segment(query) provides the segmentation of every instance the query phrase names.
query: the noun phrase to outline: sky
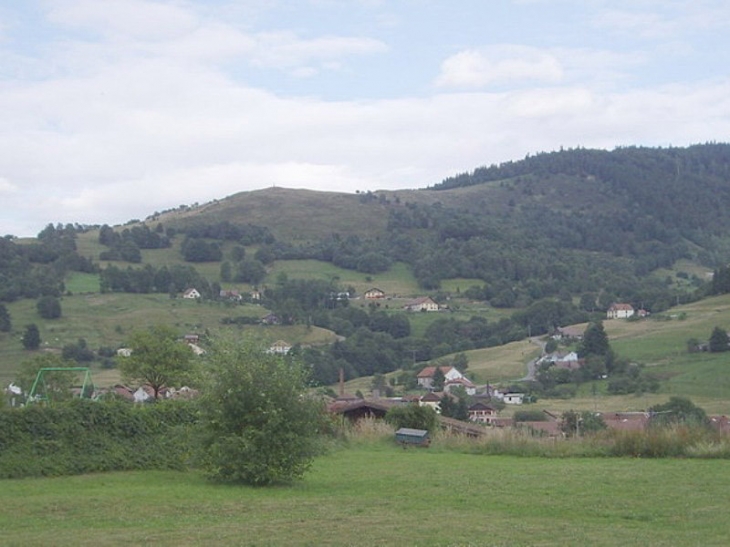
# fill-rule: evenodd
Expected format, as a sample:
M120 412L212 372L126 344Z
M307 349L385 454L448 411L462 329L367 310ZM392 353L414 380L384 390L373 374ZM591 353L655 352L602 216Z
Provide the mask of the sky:
M243 191L280 187L346 192L423 188L476 167L520 159L529 154L578 147L612 149L618 146L681 146L712 141L728 142L730 133L730 3L725 0L33 0L0 0L0 234L35 235L49 223L116 224L186 204L203 203Z

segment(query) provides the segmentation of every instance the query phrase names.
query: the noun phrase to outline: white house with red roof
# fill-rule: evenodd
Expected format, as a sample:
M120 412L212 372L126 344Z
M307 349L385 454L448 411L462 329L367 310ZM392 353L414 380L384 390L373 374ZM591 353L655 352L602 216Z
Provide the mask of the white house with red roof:
M458 369L452 366L426 366L417 376L417 381L419 386L428 389L433 388L433 377L438 367L444 375L445 383L465 378Z
M607 309L607 319L613 319L628 318L634 315L635 311L632 305L627 303L614 303Z

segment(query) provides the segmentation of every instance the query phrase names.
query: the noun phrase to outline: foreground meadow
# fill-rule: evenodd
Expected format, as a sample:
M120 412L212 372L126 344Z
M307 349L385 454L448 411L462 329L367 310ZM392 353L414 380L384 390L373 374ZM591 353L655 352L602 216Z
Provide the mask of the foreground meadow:
M5 480L0 483L2 545L446 545L645 545L726 545L730 532L726 511L730 496L730 460L709 460L604 458L537 458L462 454L438 448L404 450L385 442L357 443L319 458L303 481L292 486L260 489L211 484L196 472L129 472L46 479Z

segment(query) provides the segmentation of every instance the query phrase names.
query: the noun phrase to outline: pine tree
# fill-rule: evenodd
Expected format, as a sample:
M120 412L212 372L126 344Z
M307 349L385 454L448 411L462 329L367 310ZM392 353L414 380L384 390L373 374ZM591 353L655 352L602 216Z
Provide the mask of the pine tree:
M25 332L22 338L22 342L25 349L30 350L35 350L39 347L41 342L40 333L37 325L33 324L28 324L26 328Z
M8 310L4 304L0 303L0 332L10 332L12 325L10 316Z
M709 340L709 348L711 352L724 352L730 350L730 338L725 330L719 327L715 327L713 330Z
M602 322L597 322L589 325L584 334L583 340L579 349L579 356L582 358L594 355L604 356L610 354L610 347L608 337L604 329Z

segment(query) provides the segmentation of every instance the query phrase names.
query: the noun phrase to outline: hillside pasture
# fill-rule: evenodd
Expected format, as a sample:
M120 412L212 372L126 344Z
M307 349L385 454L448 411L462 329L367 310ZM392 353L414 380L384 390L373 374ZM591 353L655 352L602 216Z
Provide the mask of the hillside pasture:
M274 284L278 276L283 273L291 279L317 279L327 281L335 280L342 288L353 286L359 296L373 287L381 288L388 296L400 295L409 297L420 294L417 283L406 263L394 263L387 272L376 274L367 274L338 267L330 263L316 260L280 260L273 263L266 279L266 284Z
M117 545L121 544L190 545L540 545L544 546L685 545L724 545L730 532L730 521L725 517L730 481L730 461L710 460L599 458L542 458L470 455L438 450L403 450L389 443L373 443L336 451L318 459L303 481L292 486L253 488L211 484L196 472L128 472L46 479L5 480L0 491L2 539L7 545ZM440 478L448 478L448 489Z
M540 349L527 340L523 340L496 347L472 350L464 352L469 360L468 375L478 383L512 382L518 380L527 374L527 363L540 355Z
M60 352L64 345L74 343L80 338L85 338L90 349L96 350L101 346L116 348L121 346L131 332L148 328L158 324L170 325L182 335L189 333L212 333L237 332L258 341L264 346L282 338L291 344L320 344L333 342L335 338L332 332L324 329L302 325L288 326L227 326L221 324L221 318L238 316L263 317L268 311L260 306L251 304L239 305L215 302L203 302L179 298L171 299L166 294L145 294L108 293L104 294L76 294L61 298L63 317L53 320L42 319L37 313L34 300L20 300L7 305L13 321L13 332L0 334L0 381L5 385L13 380L21 362L33 357L37 352L23 350L20 340L26 324L35 323L39 327L42 343L40 351ZM100 386L118 381L117 371L100 371L95 366L94 379Z

